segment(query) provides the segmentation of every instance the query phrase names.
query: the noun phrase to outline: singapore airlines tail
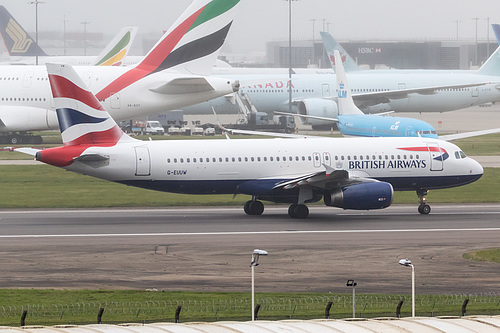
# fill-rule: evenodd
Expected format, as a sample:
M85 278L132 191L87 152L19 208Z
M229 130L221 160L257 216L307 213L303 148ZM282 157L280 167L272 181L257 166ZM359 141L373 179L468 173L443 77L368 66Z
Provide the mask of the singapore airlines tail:
M320 32L325 50L327 53L332 67L335 72L336 68L335 66L336 62L334 58L334 50L338 50L340 52L342 61L346 72L356 71L360 69L354 60L347 52L333 37L330 33L324 32Z
M10 56L47 56L47 55L12 16L5 7L0 5L0 33L8 52Z

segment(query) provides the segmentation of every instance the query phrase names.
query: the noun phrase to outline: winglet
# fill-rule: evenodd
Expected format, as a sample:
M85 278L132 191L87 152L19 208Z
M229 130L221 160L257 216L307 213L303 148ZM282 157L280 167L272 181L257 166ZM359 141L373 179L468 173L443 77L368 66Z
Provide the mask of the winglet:
M337 65L336 70L337 92L339 112L339 115L362 114L364 113L354 104L350 89L349 88L343 64L341 60L341 56L339 51L335 49L334 54L335 62Z
M31 37L25 30L13 17L5 7L0 5L0 34L5 44L7 50L10 56L48 56Z

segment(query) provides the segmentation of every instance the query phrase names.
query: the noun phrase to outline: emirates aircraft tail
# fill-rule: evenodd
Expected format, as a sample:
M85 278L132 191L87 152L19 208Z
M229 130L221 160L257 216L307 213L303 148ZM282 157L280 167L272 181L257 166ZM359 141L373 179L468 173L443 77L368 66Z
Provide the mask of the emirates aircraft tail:
M97 94L97 98L101 100L107 98L116 92L145 77L166 70L177 73L189 75L206 76L210 75L220 50L225 40L234 19L236 6L241 0L194 0L191 4L137 66L118 78Z

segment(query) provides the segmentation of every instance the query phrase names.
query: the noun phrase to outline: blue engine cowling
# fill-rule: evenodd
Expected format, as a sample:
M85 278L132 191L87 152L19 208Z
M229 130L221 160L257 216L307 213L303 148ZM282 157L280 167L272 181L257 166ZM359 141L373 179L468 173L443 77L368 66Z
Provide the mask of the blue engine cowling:
M346 209L361 210L381 209L389 207L392 204L394 191L392 185L386 182L374 182L370 183L361 183L336 189L324 195L324 201L325 205L335 207Z

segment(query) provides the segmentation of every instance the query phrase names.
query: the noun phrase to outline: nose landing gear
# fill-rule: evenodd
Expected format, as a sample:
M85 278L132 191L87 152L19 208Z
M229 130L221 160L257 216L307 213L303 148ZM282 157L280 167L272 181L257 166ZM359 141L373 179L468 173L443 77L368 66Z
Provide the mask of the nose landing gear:
M428 193L429 192L425 189L420 189L416 191L420 201L420 204L418 208L418 212L421 214L425 214L426 215L430 213L431 209L431 207L427 204L426 203L426 197Z

